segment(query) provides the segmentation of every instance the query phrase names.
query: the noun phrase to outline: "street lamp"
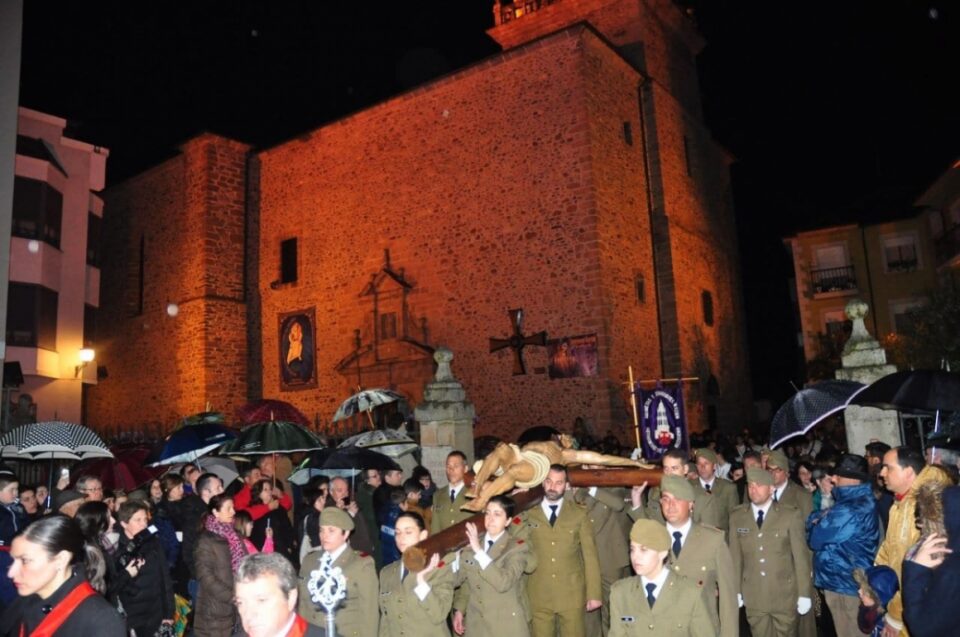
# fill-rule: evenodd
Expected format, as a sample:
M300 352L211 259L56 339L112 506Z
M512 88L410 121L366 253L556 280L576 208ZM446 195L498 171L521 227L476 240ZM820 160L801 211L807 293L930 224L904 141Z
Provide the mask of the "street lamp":
M91 362L95 359L95 350L88 348L83 348L79 350L79 358L81 362L80 364L75 366L75 378L79 378L81 371Z

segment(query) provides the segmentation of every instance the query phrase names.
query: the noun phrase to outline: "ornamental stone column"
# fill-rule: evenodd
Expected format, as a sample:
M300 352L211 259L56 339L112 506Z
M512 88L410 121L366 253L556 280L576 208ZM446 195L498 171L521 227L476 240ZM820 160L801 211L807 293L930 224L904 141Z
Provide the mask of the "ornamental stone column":
M473 427L475 416L474 404L466 400L466 393L461 383L453 376L450 364L455 355L448 348L439 347L434 354L437 367L434 380L425 386L423 400L415 407L414 415L420 428L423 465L428 469L438 485L446 484L445 463L446 457L452 450L460 450L467 456L468 466L474 462Z

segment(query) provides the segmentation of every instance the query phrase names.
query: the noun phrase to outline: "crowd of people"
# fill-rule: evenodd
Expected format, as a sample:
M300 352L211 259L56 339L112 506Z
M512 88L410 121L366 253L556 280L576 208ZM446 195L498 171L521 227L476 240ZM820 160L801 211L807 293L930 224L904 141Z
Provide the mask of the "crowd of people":
M402 471L365 471L357 481L317 476L302 488L290 489L273 456L264 456L230 485L190 464L131 493L105 493L99 480L85 476L71 488L63 480L49 495L0 469L0 637L25 635L228 636L325 635L327 616L316 600L319 570L340 568L346 592L335 613L338 637L462 636L473 637L624 637L645 634L775 637L827 635L942 636L954 631L945 604L960 592L960 565L953 551L960 537L960 488L957 483L957 456L948 449L927 454L874 441L858 456L810 436L773 451L742 435L730 442L704 438L693 452L675 448L663 455L658 485L572 488L567 467L557 463L544 468L542 500L523 511L509 493L492 496L484 506L482 527L468 521L456 528L462 549L425 556L425 567L412 573L402 558L405 551L470 518L467 455L455 450L445 458L445 486L437 486L428 470L418 466L406 480Z

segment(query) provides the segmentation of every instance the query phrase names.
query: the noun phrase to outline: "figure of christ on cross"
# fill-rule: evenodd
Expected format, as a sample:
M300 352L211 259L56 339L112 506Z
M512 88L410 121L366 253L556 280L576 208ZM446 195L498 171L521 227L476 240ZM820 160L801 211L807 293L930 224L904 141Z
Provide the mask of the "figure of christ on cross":
M558 464L566 466L583 465L633 467L648 469L652 466L638 460L573 449L573 440L568 434L561 434L558 441L535 441L526 444L521 448L514 444L500 443L484 460L472 486L465 496L472 500L460 508L464 510L478 512L483 511L490 497L511 491L514 487L529 488L539 485L544 480L551 464Z

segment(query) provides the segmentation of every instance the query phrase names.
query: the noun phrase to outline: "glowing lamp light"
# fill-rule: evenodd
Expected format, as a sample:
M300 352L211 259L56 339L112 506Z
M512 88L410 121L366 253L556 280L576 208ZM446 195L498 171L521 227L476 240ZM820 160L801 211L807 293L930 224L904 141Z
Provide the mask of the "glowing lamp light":
M29 240L27 244L27 248L30 253L35 253L39 252L40 246L39 241L35 240Z
M167 314L171 317L176 317L179 312L179 306L175 303L167 303L166 310Z
M79 350L79 358L81 362L79 365L75 366L75 378L79 378L81 371L91 362L95 360L95 350L88 348L83 348Z

